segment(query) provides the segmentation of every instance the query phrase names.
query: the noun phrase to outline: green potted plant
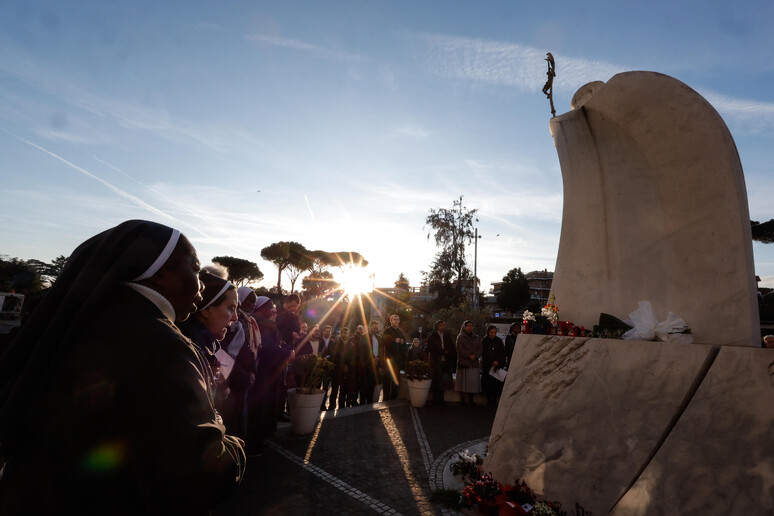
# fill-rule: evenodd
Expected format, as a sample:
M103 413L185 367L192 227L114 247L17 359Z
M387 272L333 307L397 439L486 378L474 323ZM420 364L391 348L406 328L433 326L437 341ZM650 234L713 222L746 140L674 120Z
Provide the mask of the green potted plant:
M432 381L432 368L428 362L421 360L417 360L406 363L404 374L408 385L410 402L413 407L419 408L425 406Z
M303 394L312 394L320 390L324 381L330 378L334 365L332 362L321 356L313 355L303 355L296 360L293 365L294 372L298 375L299 381L296 387L296 393Z
M323 382L329 378L334 367L333 363L322 357L315 355L305 355L298 358L293 365L293 369L298 379L297 387L288 390L291 418L291 427L293 432L300 435L308 434L313 431L319 418L324 392L321 388Z

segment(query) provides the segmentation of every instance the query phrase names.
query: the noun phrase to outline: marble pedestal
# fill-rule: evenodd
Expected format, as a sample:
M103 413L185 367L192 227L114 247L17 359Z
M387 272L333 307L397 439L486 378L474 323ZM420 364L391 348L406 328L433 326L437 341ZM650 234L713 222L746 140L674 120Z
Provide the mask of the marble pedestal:
M509 372L493 427L484 469L506 484L523 477L534 490L571 508L576 501L595 514L640 515L689 514L771 514L774 507L774 349L581 338L522 335L517 340L513 366Z

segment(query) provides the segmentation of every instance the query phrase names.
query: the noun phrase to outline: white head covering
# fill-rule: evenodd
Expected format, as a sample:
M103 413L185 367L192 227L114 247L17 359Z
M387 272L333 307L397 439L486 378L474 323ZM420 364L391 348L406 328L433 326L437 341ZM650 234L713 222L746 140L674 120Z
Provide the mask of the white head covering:
M164 265L174 250L178 242L181 233L177 229L172 229L172 232L168 241L165 247L150 267L142 274L131 281L134 282L138 282L151 277Z
M249 295L254 292L252 288L246 286L242 286L237 289L239 304L242 305Z
M265 296L258 296L257 299L254 309L255 312L257 310L266 303L270 301L270 298L269 298Z

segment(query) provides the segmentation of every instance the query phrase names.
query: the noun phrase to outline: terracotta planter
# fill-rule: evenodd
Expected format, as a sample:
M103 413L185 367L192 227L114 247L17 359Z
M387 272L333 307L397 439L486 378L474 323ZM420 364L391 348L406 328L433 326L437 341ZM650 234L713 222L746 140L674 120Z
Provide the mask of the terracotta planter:
M409 392L409 397L411 405L416 408L424 407L426 404L432 381L430 378L425 380L411 380L407 381Z
M288 397L290 405L291 421L291 428L294 433L300 435L308 434L313 432L318 422L321 409L321 405L324 398L324 391L317 389L311 394L297 394L294 389L288 389Z

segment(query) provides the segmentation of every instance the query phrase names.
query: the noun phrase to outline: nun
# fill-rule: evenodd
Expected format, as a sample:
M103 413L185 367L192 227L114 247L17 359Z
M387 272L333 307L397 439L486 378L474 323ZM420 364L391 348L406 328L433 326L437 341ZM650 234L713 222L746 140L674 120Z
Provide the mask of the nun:
M196 310L200 296L199 263L193 245L178 231L157 223L133 219L92 237L75 250L52 287L0 359L0 459L4 471L0 480L0 514L205 514L238 486L244 472L245 457L241 441L227 434L213 407L213 394L207 380L207 362L176 325Z
M258 296L255 304L253 313L260 332L261 346L258 352L258 360L255 385L248 391L247 402L250 409L247 415L247 447L248 456L259 456L267 450L266 440L276 431L279 413L283 410L282 393L284 386L284 374L288 364L295 358L295 352L284 348L276 323L277 309L271 300L265 296Z
M230 326L226 338L220 343L234 362L228 381L229 392L223 407L223 416L228 432L245 439L247 434L247 413L254 408L248 405L248 393L255 383L258 352L261 345L261 335L257 324L252 315L257 299L255 292L250 287L242 286L237 289L239 305L238 310L238 321Z
M204 289L201 295L201 299L196 305L197 309L193 316L178 324L179 330L196 345L198 350L208 364L207 377L215 394L216 408L220 409L222 401L225 397L224 377L220 372L220 362L217 354L221 350L220 342L226 335L228 329L237 319L237 305L238 301L236 287L228 281L208 271L202 270L199 276Z

